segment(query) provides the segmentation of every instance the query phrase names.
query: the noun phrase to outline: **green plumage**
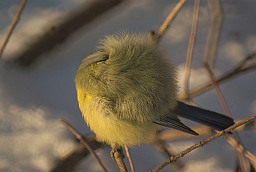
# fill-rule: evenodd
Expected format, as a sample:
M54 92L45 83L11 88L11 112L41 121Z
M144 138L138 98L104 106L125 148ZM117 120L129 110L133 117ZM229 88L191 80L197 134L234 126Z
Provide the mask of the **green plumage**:
M135 34L123 33L121 34L108 36L99 43L98 50L91 54L83 60L78 70L75 81L79 106L87 124L96 134L99 139L110 144L127 145L134 145L146 142L149 137L157 130L157 124L177 129L195 135L198 134L186 126L177 118L177 115L194 120L218 129L223 129L233 124L233 120L220 114L199 108L190 106L176 100L177 88L176 71L174 66L169 62L164 51L151 39L146 35L142 34Z
M98 47L99 51L94 52L94 55L102 56L107 55L110 57L105 61L99 62L89 66L83 67L83 62L80 67L76 79L76 84L83 84L85 90L94 96L102 97L113 113L115 115L122 120L145 121L152 121L167 114L170 108L174 107L176 104L176 94L177 90L176 75L174 66L170 64L166 57L165 52L156 45L155 42L149 40L147 36L142 34L126 34L108 36L101 41Z

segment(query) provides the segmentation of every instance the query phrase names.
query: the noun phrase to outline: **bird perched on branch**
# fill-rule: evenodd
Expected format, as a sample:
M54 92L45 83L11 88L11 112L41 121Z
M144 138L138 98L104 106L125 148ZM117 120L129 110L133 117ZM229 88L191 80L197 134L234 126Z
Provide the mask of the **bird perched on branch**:
M83 60L76 74L75 81L79 106L85 120L92 131L94 131L98 139L111 145L128 146L140 144L147 142L148 138L155 132L160 125L173 128L194 135L199 135L187 126L183 124L177 116L189 119L203 124L218 130L222 130L234 124L233 119L215 112L203 109L186 104L177 100L177 92L178 92L176 68L167 58L165 51L160 48L156 41L145 34L138 34L122 33L120 34L107 36L99 42L98 49Z

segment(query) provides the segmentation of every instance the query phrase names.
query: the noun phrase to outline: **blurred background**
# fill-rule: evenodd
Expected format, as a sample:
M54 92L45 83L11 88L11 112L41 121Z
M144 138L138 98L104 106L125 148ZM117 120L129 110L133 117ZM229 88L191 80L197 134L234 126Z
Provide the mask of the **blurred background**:
M0 60L0 171L13 172L27 171L36 172L51 171L60 159L65 156L77 145L77 141L59 120L63 118L70 122L78 131L86 135L90 134L78 108L74 83L74 78L78 67L82 59L96 49L97 42L106 35L124 31L142 33L158 29L168 14L178 1L162 0L122 0L101 1L77 0L34 0L27 2L19 22ZM243 1L239 0L223 0L221 3L223 15L223 21L219 43L217 49L214 73L219 76L232 69L243 59L248 55L256 51L256 26L255 21L256 13L255 9L256 1L252 0ZM180 89L182 93L184 78L184 67L192 21L194 1L188 1L170 27L160 43L163 48L167 51L171 61L178 66ZM222 137L208 145L193 152L181 159L185 166L181 171L200 172L211 171L233 171L236 167L236 159L232 149ZM230 109L236 120L246 118L256 113L256 72L251 70L220 85ZM208 1L201 1L200 8L197 38L194 51L190 81L190 87L195 87L209 80L207 73L202 65L210 20ZM130 149L138 172L149 171L159 164L166 158L152 145L143 145ZM0 46L3 42L4 37L21 3L17 0L1 0L0 5ZM219 112L224 113L215 92L211 90L193 99L202 107ZM207 136L190 139L182 139L168 142L166 147L177 153ZM256 132L252 130L246 130L239 133L246 148L255 154L256 150ZM97 162L90 156L81 161L74 167L73 171L102 171ZM109 155L110 148L104 146L97 152L104 163L110 171L118 171L115 163ZM176 170L171 165L161 171L169 171ZM191 126L197 125L191 122L187 122Z

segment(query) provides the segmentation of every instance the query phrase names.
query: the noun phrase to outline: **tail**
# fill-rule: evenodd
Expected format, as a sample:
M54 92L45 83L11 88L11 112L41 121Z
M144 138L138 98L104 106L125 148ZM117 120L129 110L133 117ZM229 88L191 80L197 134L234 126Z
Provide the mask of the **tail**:
M234 123L233 119L224 115L220 114L219 113L193 106L178 101L178 104L176 110L175 108L175 113L179 116L187 119L195 121L202 124L210 127L217 130L223 130L233 125Z

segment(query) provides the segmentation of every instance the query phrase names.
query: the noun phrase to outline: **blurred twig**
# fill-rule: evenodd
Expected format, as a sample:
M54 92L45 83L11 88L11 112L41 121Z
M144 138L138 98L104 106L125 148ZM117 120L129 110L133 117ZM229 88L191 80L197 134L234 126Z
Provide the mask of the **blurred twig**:
M80 143L78 143L74 148L74 149L70 151L67 155L58 160L56 165L49 171L52 172L69 172L73 171L77 164L87 156L91 154L90 153L87 149L84 149L84 146ZM86 137L86 139L88 143L93 150L100 149L98 148L102 147L102 143L99 142L95 140L95 137Z
M212 70L214 66L216 57L216 53L218 45L221 30L222 22L222 15L221 4L220 0L212 1L209 0L208 3L211 10L211 22L207 41L205 54L204 61L204 66L208 72L211 83L214 89L227 116L232 117L232 115L226 102L223 94L217 82L216 83L216 78ZM249 159L246 158L244 154L239 151L237 147L234 147L235 152L237 155L238 160L239 160L237 164L238 170L245 171L243 172L249 171L253 168ZM238 133L234 133L233 137L236 142L243 148L244 148L242 141Z
M157 133L151 142L151 143L155 145L162 154L166 156L164 157L168 157L173 156L173 154L166 146L165 141L158 139L159 138L158 136L160 132L158 133ZM185 165L181 160L178 160L176 161L172 164L175 169L176 170L178 171L182 169Z
M26 49L22 53L17 56L15 62L24 66L28 66L32 64L38 57L44 53L49 51L66 40L71 34L76 32L80 28L85 25L89 23L98 17L104 14L111 9L123 1L121 0L109 0L105 1L99 0L90 1L90 3L86 2L80 9L76 9L67 16L62 18L66 19L57 25L53 25L46 31Z
M215 76L208 63L207 61L205 64L204 62L204 67L205 67L209 75L209 77L217 95L218 95L221 105L222 105L226 115L232 118L232 115L226 102L222 92L219 87L217 82L216 81Z
M129 148L127 148L129 147L125 145L125 149L126 153L129 163L130 164L131 172L135 172L135 167L133 162L132 159Z
M256 56L256 52L253 52L246 57L236 66L231 70L227 72L218 78L216 78L216 81L217 83L221 83L239 75L240 74L247 72L251 70L255 70L256 68L256 62L253 62L253 61ZM210 83L209 81L196 87L190 90L191 91L187 94L182 93L179 97L180 100L187 100L193 97L195 97L211 89L212 87L211 81Z
M157 41L159 42L167 30L170 24L175 18L179 13L179 12L186 2L186 0L180 0L176 5L171 11L163 23L160 27L157 34Z
M95 152L85 140L83 136L70 124L66 121L62 119L61 122L72 132L81 143L84 147L85 148L89 151L91 155L93 155L102 168L103 170L103 171L107 172L107 169L106 168L100 159Z
M208 63L207 61L204 65L208 73L211 80L211 81L216 93L217 94L222 105L226 115L232 118L233 117L230 111L226 101L223 94L216 81L215 76L211 68ZM240 167L242 171L249 171L249 168L251 168L251 164L249 164L248 160L239 150L238 152L238 148L235 148L235 150L237 154L239 161L239 167ZM239 144L242 147L244 147L241 139L237 132L233 134L235 135L233 135L235 139Z
M72 171L77 164L87 156L91 154L89 152L86 148L85 150L84 147L81 143L78 143L73 150L72 150L65 156L59 160L58 161L56 165L50 172L68 172ZM181 139L185 139L194 138L194 136L175 130L163 130L158 133L152 139L152 140L156 140L161 142L177 140ZM215 131L206 126L204 126L200 125L200 126L193 127L192 129L200 134L200 136L205 136L216 133ZM89 136L90 137L86 137L86 139L88 143L93 150L95 150L102 147L104 145L103 144L95 140L95 137ZM252 121L252 122L248 123L235 129L235 132L248 130L252 128L252 127L256 127L256 122ZM163 146L158 147L161 151L162 152L168 156L168 157L173 155L169 151L164 144ZM176 161L174 165L175 168L178 169L182 168L184 165L181 161ZM150 143L155 144L155 141L151 141ZM237 121L235 122L239 122L241 121Z
M9 28L7 32L2 45L0 49L0 59L6 46L16 26L19 21L23 10L27 2L27 0L22 0L22 1L16 14L13 19Z
M212 1L213 0L208 0L209 9L211 18L209 30L206 45L204 57L204 63L206 63L207 62L211 68L213 68L215 63L217 49L220 36L221 32L222 25L223 19L222 13L221 2L220 0L216 0Z
M212 136L208 138L197 143L183 151L175 155L170 157L165 161L150 172L157 172L166 166L174 161L175 161L180 158L192 151L200 147L202 147L208 143L212 141L221 136L225 135L225 134L230 132L236 128L240 126L250 122L256 119L256 116L252 116L248 118L241 121L242 122L237 123L226 129L220 132L219 132Z
M192 56L193 56L194 45L196 40L196 36L198 24L199 9L200 5L200 0L195 0L194 6L194 10L193 15L192 26L189 41L185 66L185 70L184 85L184 90L186 95L189 91L189 81L191 69Z
M237 141L233 138L229 136L226 136L227 140L228 143L236 149L236 150L245 155L245 157L247 157L250 161L256 165L256 156L254 155L249 151L245 149L243 145L242 145Z
M195 0L193 18L192 23L192 27L189 41L189 45L188 49L187 54L185 69L185 84L184 82L185 94L188 90L189 86L189 81L191 65L192 58L194 46L196 35L198 23L198 19L199 11L200 0ZM174 11L171 11L169 15L166 19L162 25L159 30L158 36L158 40L160 39L165 32L168 27L170 23L174 18L174 16L182 7L185 3L187 1L180 1L173 10ZM169 157L172 156L172 153L168 151L168 150L163 142L157 139L152 139L155 140L151 143L153 143L158 147L161 152ZM176 169L180 169L184 167L184 165L180 162L178 162L174 164L174 166Z

